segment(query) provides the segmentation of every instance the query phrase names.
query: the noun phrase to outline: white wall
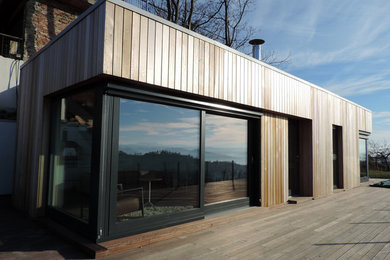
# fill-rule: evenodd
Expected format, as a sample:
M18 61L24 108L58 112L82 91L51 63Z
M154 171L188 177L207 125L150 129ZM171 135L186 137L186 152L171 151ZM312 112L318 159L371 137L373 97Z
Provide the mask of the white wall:
M16 120L2 120L0 117L0 195L11 194L13 190L13 182L15 158L16 130ZM19 85L19 81L20 67L23 62L0 56L0 110L9 112L16 111L17 101L17 97L16 86Z
M6 109L4 108L12 109L16 109L16 90L15 86L19 84L20 65L21 67L23 61L14 60L9 58L5 58L0 55L0 109Z

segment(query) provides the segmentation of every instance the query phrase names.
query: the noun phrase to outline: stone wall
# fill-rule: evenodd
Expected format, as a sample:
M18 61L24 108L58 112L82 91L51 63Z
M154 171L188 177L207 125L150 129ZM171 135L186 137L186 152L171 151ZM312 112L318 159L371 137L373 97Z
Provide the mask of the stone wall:
M25 29L24 34L25 38L24 59L27 60L37 52L58 34L68 25L78 17L84 10L70 5L66 5L59 1L55 0L28 0L25 9Z

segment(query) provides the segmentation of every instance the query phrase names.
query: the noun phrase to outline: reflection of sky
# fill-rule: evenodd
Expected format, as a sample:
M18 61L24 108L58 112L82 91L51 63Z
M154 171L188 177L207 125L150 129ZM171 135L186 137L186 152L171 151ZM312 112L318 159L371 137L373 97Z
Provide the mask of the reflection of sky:
M183 154L197 156L199 151L200 129L200 112L195 110L131 100L121 99L120 106L120 123L119 146L121 151L132 154L136 153L143 154L147 152L164 150ZM246 164L247 160L247 120L233 118L207 114L206 119L206 160L232 161L233 160L238 163Z
M245 164L247 163L247 120L208 114L206 116L206 160L214 161L215 160L223 161L227 160L229 161L233 160L238 163Z
M119 145L121 150L128 146L139 147L141 154L149 151L164 150L175 151L175 148L181 148L188 151L193 150L198 150L199 142L199 111L151 103L121 99L120 110L120 124Z

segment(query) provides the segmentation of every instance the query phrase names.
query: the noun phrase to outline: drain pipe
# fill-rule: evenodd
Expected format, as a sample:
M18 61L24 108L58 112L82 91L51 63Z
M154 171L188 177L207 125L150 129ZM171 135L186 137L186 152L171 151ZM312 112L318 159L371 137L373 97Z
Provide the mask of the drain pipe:
M252 46L252 56L257 59L260 60L262 59L261 54L261 45L265 43L266 42L262 39L253 39L249 41L249 45L250 43Z

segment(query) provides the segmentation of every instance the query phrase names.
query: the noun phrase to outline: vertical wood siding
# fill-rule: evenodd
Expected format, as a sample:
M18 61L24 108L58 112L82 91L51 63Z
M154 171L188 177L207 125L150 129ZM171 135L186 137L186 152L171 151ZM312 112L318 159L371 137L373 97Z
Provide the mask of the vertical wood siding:
M261 169L262 197L262 205L268 207L286 202L288 198L288 121L286 118L266 114L262 116L261 123Z
M60 37L23 66L21 76L21 88L18 124L17 161L15 180L16 205L23 209L28 203L30 208L36 196L39 158L49 138L43 134L44 108L43 110L44 96L98 75L105 74L198 95L215 98L216 102L223 100L260 109L266 113L262 120L262 187L263 205L274 205L287 201L288 175L288 116L312 120L313 178L313 195L317 197L330 194L333 190L332 143L332 123L342 127L343 137L344 178L345 189L359 186L359 175L358 138L359 131L372 132L372 115L370 111L293 76L254 60L245 55L181 29L161 20L138 13L121 5L106 1L76 23Z
M44 117L44 107L46 95L103 73L103 64L109 64L102 61L112 56L112 51L113 46L105 45L104 33L106 8L104 3L79 22L70 30L64 34L47 48L29 61L27 66L22 67L18 114L17 141L16 146L17 150L15 176L14 189L14 205L20 209L28 209L30 215L36 215L38 208L42 205L37 205L37 197L38 180L40 157L47 148L49 135L42 135L47 131L43 128L49 118Z

